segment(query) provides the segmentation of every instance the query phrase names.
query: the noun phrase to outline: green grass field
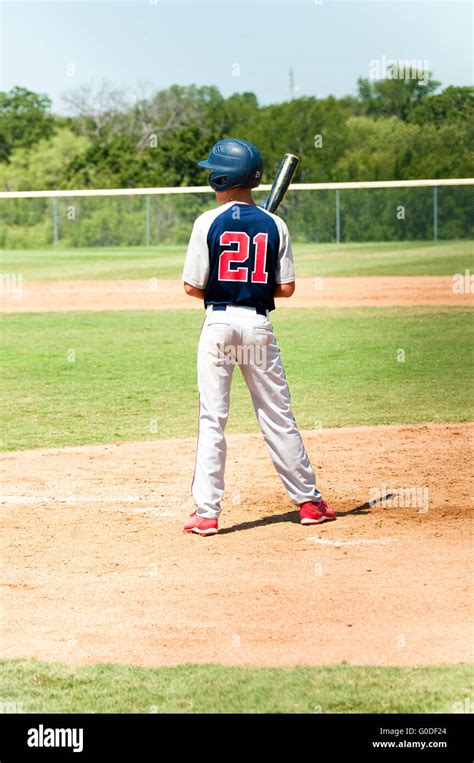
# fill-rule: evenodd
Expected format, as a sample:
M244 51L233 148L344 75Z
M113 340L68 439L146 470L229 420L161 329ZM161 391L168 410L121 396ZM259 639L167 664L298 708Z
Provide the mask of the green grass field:
M473 242L464 241L430 242L353 243L341 244L294 244L294 251L297 275L303 276L408 275L451 275L474 269ZM96 279L114 279L181 278L186 246L162 246L152 247L26 250L4 250L0 256L0 267L2 273L22 273L24 280Z
M196 434L197 402L196 377L196 351L202 315L199 311L173 312L52 313L4 315L0 334L2 363L2 448L10 450L125 440L145 440ZM464 421L472 418L472 313L460 307L415 307L411 308L279 309L272 317L280 346L298 423L303 428L366 424ZM188 665L151 669L117 665L70 667L31 660L6 660L1 663L2 677L1 695L7 702L23 702L26 712L200 712L204 706L208 712L373 713L450 712L472 694L473 669L464 665L425 666L406 668L338 665L318 667L255 669L214 665ZM473 268L472 243L464 241L373 244L295 245L297 275L449 275ZM164 246L156 248L14 251L1 253L1 270L5 273L22 273L25 280L56 279L180 278L185 246ZM228 432L255 431L257 427L247 390L236 370ZM396 360L400 349L406 353L404 363Z
M195 434L197 413L196 350L202 316L199 311L171 312L138 312L22 314L4 316L0 340L3 363L2 390L2 449L62 446L98 442L176 437ZM280 310L275 313L274 324L281 347L297 420L302 428L326 427L356 424L411 423L430 421L465 421L473 414L469 382L472 365L472 329L466 309L417 308L366 308L311 310ZM236 368L228 432L255 431L257 426L247 390ZM397 362L397 351L405 351L405 362Z
M67 713L74 712L99 713L200 713L204 707L207 713L450 713L471 694L474 672L471 666L461 665L406 668L337 665L320 667L270 668L255 669L208 664L202 665L185 664L170 668L149 669L131 666L105 665L74 667L36 661L9 660L0 662L2 677L2 696L13 702L23 703L25 712Z

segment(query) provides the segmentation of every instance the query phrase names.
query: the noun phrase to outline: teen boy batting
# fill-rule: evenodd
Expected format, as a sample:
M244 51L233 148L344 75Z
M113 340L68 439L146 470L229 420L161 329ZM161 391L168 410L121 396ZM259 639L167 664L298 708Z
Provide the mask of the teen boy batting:
M328 507L317 488L314 474L291 410L290 397L279 350L268 315L275 307L274 298L290 298L296 289L292 249L286 224L277 216L256 205L251 190L260 184L263 166L261 155L255 146L243 140L228 139L217 142L206 160L198 164L210 171L209 180L220 206L199 216L194 223L183 271L184 289L188 295L203 300L206 312L198 349L199 425L195 470L192 486L195 510L184 526L185 531L204 536L216 534L224 489L226 446L224 432L228 417L232 374L237 363L249 389L258 422L274 465L293 503L299 506L301 524L315 524L336 519L335 512Z

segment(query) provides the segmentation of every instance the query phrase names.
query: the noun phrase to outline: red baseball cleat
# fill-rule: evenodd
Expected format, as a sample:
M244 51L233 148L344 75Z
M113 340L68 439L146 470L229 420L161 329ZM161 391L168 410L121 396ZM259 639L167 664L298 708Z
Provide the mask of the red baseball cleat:
M322 501L318 503L310 502L306 502L300 505L300 520L301 524L306 525L318 524L327 521L332 521L336 520L336 515L335 511L329 508L325 501Z
M186 521L184 528L184 532L197 534L203 536L213 535L218 533L218 520L215 519L200 517L194 511L190 516L190 519Z

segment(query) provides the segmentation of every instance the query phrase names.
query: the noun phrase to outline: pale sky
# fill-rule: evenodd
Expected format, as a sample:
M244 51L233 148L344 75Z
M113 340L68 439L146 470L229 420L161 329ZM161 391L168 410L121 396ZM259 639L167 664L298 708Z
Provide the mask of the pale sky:
M82 82L98 85L103 79L137 93L143 84L150 92L176 84L216 85L224 95L252 90L263 104L289 99L289 69L294 69L294 95L337 96L355 92L357 76L368 76L371 61L385 59L415 59L428 67L442 84L472 85L472 5L468 2L445 1L397 2L346 0L293 0L289 3L272 0L216 0L208 2L184 0L94 0L58 0L49 3L42 0L0 0L1 28L0 89L7 90L16 85L49 94L56 112L64 113L61 94Z

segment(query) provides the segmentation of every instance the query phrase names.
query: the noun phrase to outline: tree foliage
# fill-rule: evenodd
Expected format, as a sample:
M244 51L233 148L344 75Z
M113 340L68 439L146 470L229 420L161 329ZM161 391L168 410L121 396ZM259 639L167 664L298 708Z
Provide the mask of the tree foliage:
M70 117L52 116L50 98L19 87L0 93L0 187L7 189L144 187L206 184L207 176L195 163L206 155L214 142L225 137L240 137L258 144L264 156L267 183L271 180L285 152L294 152L302 158L297 180L304 182L447 177L461 177L472 173L473 88L451 87L436 93L440 85L427 74L417 79L388 78L381 80L359 79L358 97L328 98L303 97L279 104L260 106L254 93L246 92L224 98L216 87L174 86L149 94L142 92L135 95L104 82L98 88L82 87L69 93L66 99Z
M395 116L403 120L407 119L413 109L427 98L439 87L440 83L431 79L430 72L417 72L416 76L400 77L407 72L399 72L389 66L386 78L372 80L364 78L358 78L358 91L359 99L363 105L366 114L374 116Z
M437 126L441 126L448 123L459 122L470 122L472 126L474 123L474 88L470 87L458 87L450 86L442 92L420 102L410 113L410 120L419 124L429 124Z
M15 87L8 92L0 92L0 161L6 161L15 148L31 148L42 139L50 137L54 131L54 120L50 113L51 102L48 96L43 94L37 94L21 87Z

